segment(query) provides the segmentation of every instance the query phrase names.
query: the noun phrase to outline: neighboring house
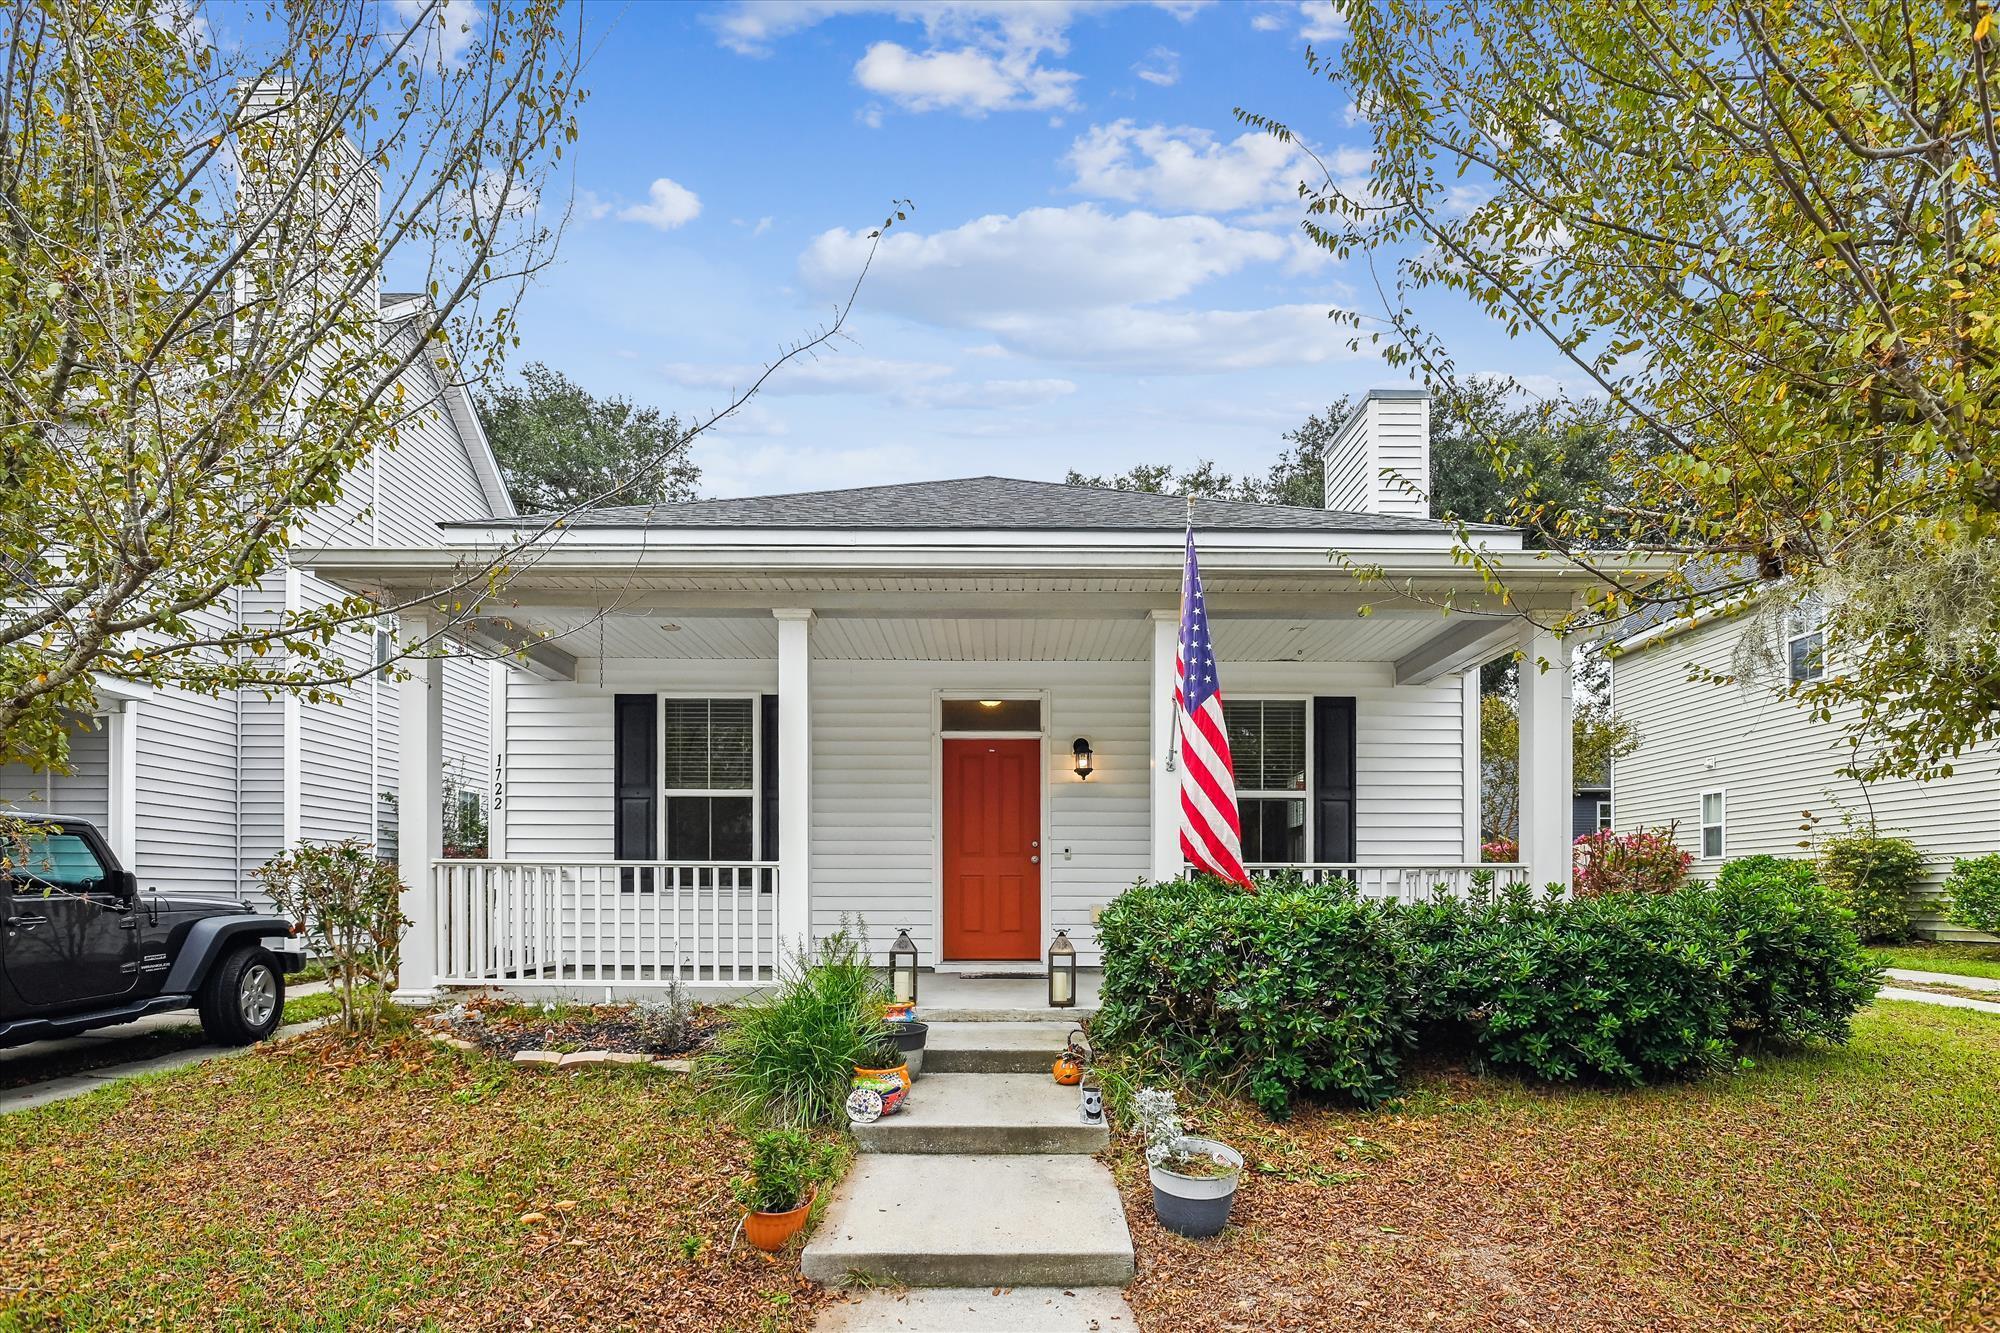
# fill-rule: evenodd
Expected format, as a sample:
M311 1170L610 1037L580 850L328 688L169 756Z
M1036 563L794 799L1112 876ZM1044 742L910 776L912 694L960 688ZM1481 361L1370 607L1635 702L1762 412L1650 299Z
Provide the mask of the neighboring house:
M437 771L436 672L421 670L405 685L404 717L424 720L405 740L402 843L432 860L412 900L402 988L484 984L602 993L671 979L741 985L770 977L778 950L861 917L879 951L907 927L929 967L1036 969L1058 928L1095 962L1094 913L1138 878L1178 874L1178 775L1167 767L1186 504L1178 498L989 477L602 511L586 516L508 581L505 610L469 628L529 642L495 712L496 790L489 863L439 862L434 803L407 799ZM1410 897L1478 870L1478 664L1515 646L1566 663L1554 640L1493 603L1453 555L1453 534L1389 468L1427 476L1428 401L1421 393L1370 394L1329 450L1327 491L1349 506L1335 510L1199 501L1193 511L1232 738L1248 861L1358 877L1367 893ZM1567 668L1524 674L1523 859L1502 876L1567 881L1570 862L1569 681ZM419 593L460 557L516 539L526 521L448 523L440 546L322 552L313 569L342 586L389 596ZM1521 562L1513 604L1547 610L1570 606L1583 576L1556 563ZM1521 534L1487 527L1477 537L1504 560ZM1382 569L1388 582L1363 582L1330 554Z
M394 853L399 766L397 701L393 684L373 676L337 689L327 702L241 689L210 697L170 688L151 690L100 677L97 683L98 710L71 735L72 774L46 775L18 766L0 767L0 803L15 809L72 815L97 821L143 885L173 890L254 894L251 871L278 852L300 842L358 837ZM197 625L218 633L335 600L343 593L299 566L318 548L436 548L443 543L436 523L446 517L508 519L515 512L466 388L422 356L398 380L406 410L394 449L377 447L344 482L340 500L309 517L285 567L192 617ZM459 656L438 665L443 679L440 760L455 781L476 794L487 791L491 758L488 731L492 668L485 660ZM425 297L391 293L378 300L384 338L406 338ZM385 652L392 627L362 627L340 645L349 662L364 671ZM361 209L375 208L372 179L352 154L346 179Z
M1839 724L1816 721L1784 691L1838 665L1816 621L1795 613L1779 626L1740 601L1630 632L1612 648L1613 698L1617 714L1636 728L1639 748L1613 764L1618 830L1675 826L1680 845L1696 856L1693 874L1712 876L1725 860L1755 854L1806 856L1818 840L1842 832L1850 820L1911 838L1927 859L1932 887L1949 871L1952 858L2000 850L2000 747L1986 746L1959 757L1952 776L1926 782L1892 778L1863 784L1841 772L1853 759ZM1730 672L1745 634L1769 635L1778 678L1755 684L1715 685L1690 680L1694 668ZM1919 926L1934 931L1944 924L1919 905Z
M1582 837L1612 828L1612 791L1610 786L1577 786L1573 791L1572 814L1572 832L1574 837Z

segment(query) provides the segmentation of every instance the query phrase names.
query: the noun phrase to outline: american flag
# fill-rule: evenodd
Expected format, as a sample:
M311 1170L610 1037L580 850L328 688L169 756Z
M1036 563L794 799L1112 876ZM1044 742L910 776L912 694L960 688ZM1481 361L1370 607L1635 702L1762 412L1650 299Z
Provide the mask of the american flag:
M1187 532L1175 695L1180 754L1181 848L1187 860L1197 868L1247 888L1252 887L1242 865L1240 822L1219 684L1191 523Z

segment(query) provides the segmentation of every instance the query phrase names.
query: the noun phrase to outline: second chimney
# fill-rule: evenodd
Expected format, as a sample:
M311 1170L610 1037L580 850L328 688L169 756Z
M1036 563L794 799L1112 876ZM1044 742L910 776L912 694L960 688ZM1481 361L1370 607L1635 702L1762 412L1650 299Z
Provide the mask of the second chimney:
M1335 434L1324 453L1324 505L1327 509L1416 517L1429 517L1430 465L1429 449L1430 395L1423 389L1371 389Z

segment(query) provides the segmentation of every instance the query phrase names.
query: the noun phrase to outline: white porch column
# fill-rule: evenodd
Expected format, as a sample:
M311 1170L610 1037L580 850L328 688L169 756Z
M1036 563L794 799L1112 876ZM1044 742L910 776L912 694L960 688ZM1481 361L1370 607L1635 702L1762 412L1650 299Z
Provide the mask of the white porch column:
M1174 696L1179 627L1179 611L1153 610L1153 647L1150 726L1151 788L1151 875L1156 881L1178 877L1183 864L1179 841L1179 774L1167 767L1167 758L1175 733Z
M136 871L136 804L138 733L141 721L141 703L136 700L126 700L107 716L108 777L107 832L112 850L126 869Z
M812 610L800 608L777 608L772 612L778 623L778 917L779 953L811 947L810 859L812 758L811 751L811 708L809 682Z
M442 854L441 801L444 662L440 656L424 656L404 661L408 676L396 684L399 714L398 751L398 864L407 892L403 906L412 923L403 941L396 999L423 1001L434 996L438 931L431 863ZM434 626L420 614L403 613L399 626L405 643L425 644ZM421 651L436 651L427 644Z
M1556 882L1567 888L1571 884L1572 732L1572 693L1568 643L1552 632L1529 625L1524 631L1521 646L1526 658L1519 663L1519 818L1520 852L1534 887Z

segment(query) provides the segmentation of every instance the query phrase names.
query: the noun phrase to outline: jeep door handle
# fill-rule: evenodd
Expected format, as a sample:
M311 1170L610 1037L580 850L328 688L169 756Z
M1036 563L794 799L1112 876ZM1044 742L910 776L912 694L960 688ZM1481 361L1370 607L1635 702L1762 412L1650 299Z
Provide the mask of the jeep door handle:
M47 919L45 915L21 915L7 917L4 924L11 929L17 928L31 930L40 925L45 923Z

